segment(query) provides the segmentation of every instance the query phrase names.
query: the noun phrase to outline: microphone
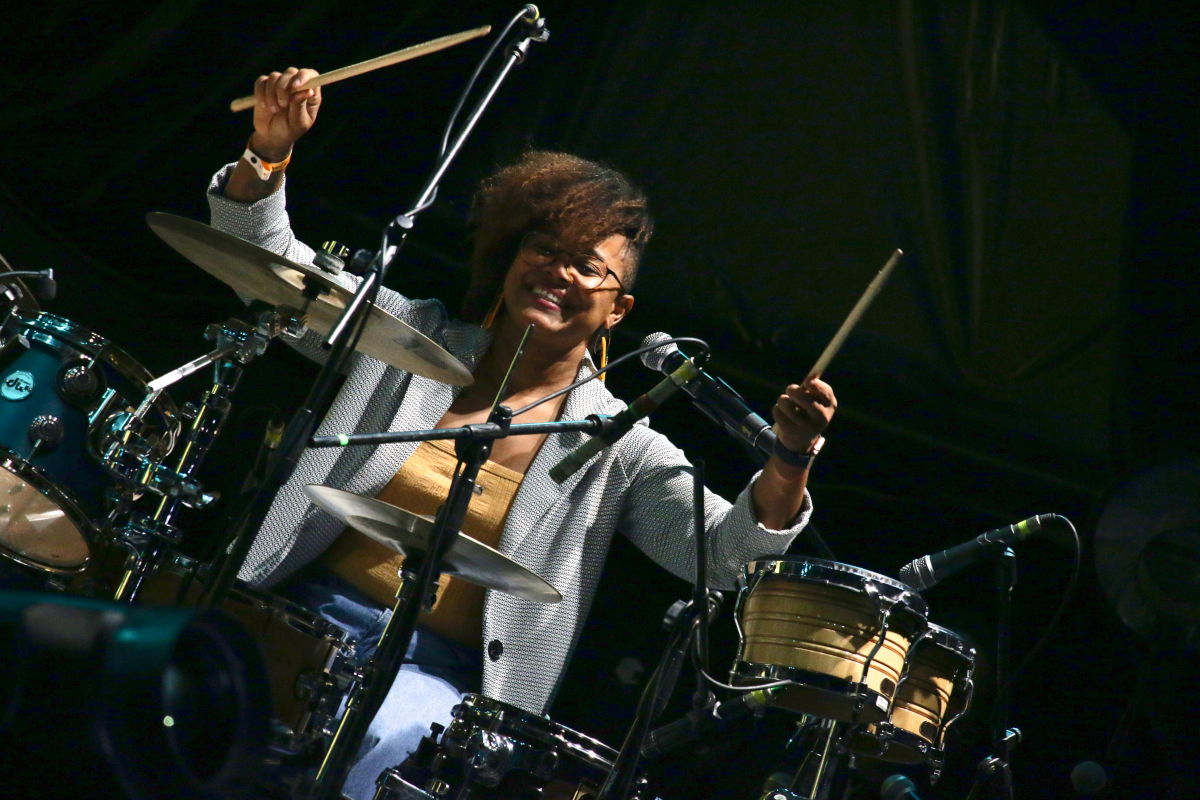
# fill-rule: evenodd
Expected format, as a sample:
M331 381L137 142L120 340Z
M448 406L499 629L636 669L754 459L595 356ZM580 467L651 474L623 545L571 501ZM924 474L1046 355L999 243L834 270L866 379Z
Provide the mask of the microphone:
M991 530L969 541L934 554L919 558L902 567L899 573L900 580L920 592L937 584L944 579L981 559L993 554L998 547L1007 546L1024 539L1040 530L1045 524L1059 515L1043 513L1014 524Z
M694 405L736 439L766 459L775 454L788 463L811 457L793 453L779 443L771 425L747 406L743 398L723 380L711 376L696 367L697 377L682 387L692 397ZM693 362L672 342L642 355L643 364L651 369L670 374L681 366ZM671 336L660 332L646 337L643 346L669 340Z
M882 800L921 800L917 794L915 785L911 779L902 774L893 774L882 782L880 792Z
M1095 761L1085 760L1077 764L1071 771L1070 778L1073 788L1078 794L1088 796L1099 794L1108 785L1108 776L1103 766Z
M549 475L559 485L580 469L594 456L618 440L638 422L656 409L671 395L686 383L696 377L698 370L690 360L684 359L685 363L679 365L668 373L668 377L612 418L612 426L608 431L593 437L576 449L549 471ZM642 346L655 343L648 336Z
M56 285L52 268L38 271L29 271L25 270L0 273L0 285L21 278L38 278L36 289L37 298L43 300L53 300L56 295Z
M642 743L641 754L642 758L653 759L707 734L723 730L730 722L767 706L772 696L780 691L780 686L770 689L749 691L725 702L714 702L700 709L690 712L682 718L648 733Z
M57 285L53 275L53 269L46 269L39 277L37 285L36 292L38 299L47 301L55 299L57 292Z

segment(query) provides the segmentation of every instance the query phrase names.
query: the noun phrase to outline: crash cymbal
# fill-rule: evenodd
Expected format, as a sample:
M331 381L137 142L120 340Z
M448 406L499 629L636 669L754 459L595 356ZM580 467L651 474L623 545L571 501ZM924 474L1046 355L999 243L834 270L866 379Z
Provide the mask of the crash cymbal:
M321 509L378 542L402 554L427 552L433 525L432 518L411 513L386 503L322 485L310 484L305 487L306 493ZM459 532L443 560L441 571L485 588L497 590L516 597L542 603L556 603L562 599L561 593L543 579L498 551Z
M240 238L193 220L169 214L153 212L147 215L148 226L167 244L190 261L243 295L273 305L304 309L306 301L302 294L306 277L324 290L317 300L307 305L307 326L324 335L330 331L354 294L317 268L292 261ZM381 308L373 307L356 350L396 367L447 384L464 386L472 384L473 378L464 365L432 340Z

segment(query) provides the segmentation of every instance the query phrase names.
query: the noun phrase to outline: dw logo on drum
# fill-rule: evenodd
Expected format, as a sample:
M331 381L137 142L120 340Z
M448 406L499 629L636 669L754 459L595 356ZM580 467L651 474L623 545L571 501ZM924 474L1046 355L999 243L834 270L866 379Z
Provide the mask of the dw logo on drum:
M18 370L5 377L0 385L0 396L11 401L18 401L26 399L33 392L35 385L34 377L29 371Z

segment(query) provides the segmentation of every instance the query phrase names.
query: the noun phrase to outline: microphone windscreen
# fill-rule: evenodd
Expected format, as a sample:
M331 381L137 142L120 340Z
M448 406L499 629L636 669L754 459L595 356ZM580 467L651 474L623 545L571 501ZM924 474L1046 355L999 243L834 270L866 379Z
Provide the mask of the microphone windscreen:
M1076 792L1082 795L1093 795L1099 793L1107 784L1107 776L1104 767L1095 761L1086 760L1077 764L1071 771L1070 780Z
M880 790L882 800L916 800L916 787L912 780L903 774L894 774L883 781Z
M679 349L675 344L671 343L646 352L641 355L642 364L655 371L661 371L662 366L667 357ZM655 332L644 338L641 347L648 347L658 345L662 342L669 341L672 337L662 332Z

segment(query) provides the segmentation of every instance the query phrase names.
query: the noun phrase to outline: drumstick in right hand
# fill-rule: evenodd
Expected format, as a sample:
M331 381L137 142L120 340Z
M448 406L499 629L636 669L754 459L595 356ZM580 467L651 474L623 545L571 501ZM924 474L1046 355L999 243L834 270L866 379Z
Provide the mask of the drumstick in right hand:
M305 84L304 89L312 89L415 58L450 47L463 42L486 35L492 30L490 24L477 28L450 35L412 46L381 56L324 73L312 79ZM255 100L254 94L233 100L230 104L231 111L238 112L252 108Z
M897 248L884 266L871 282L808 374L809 378L821 376L861 317L880 291L903 254L901 250Z

